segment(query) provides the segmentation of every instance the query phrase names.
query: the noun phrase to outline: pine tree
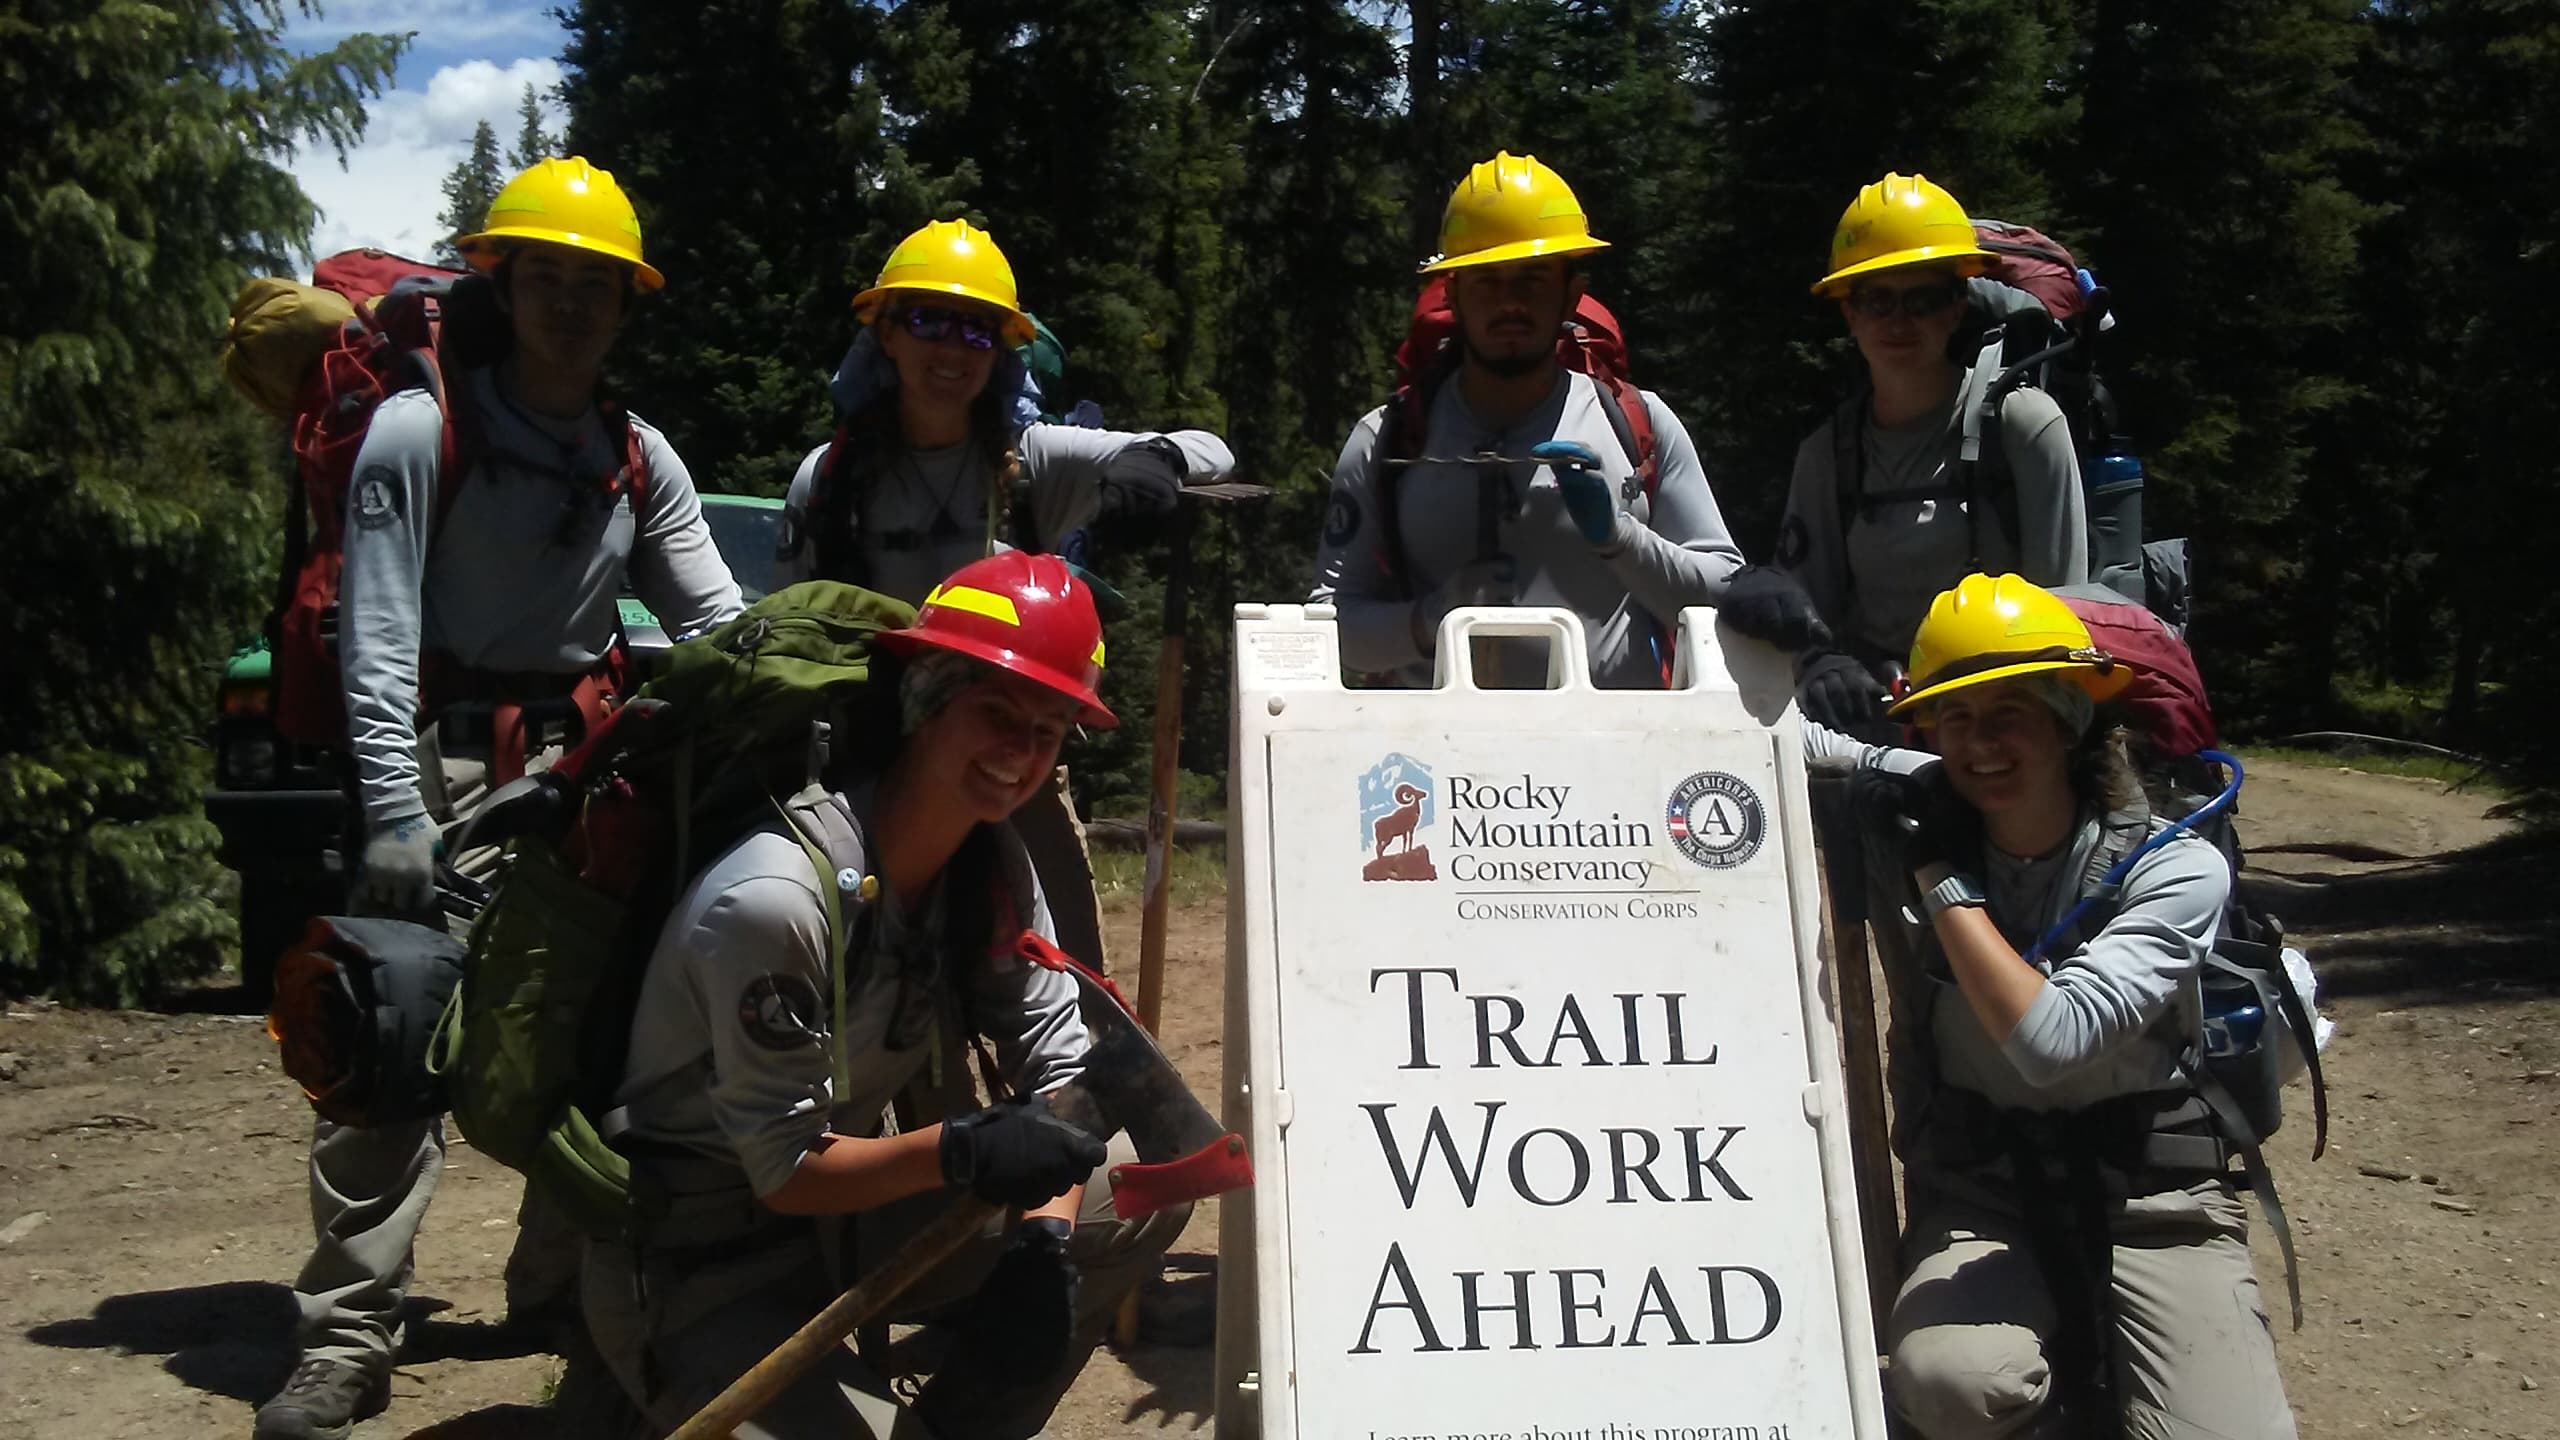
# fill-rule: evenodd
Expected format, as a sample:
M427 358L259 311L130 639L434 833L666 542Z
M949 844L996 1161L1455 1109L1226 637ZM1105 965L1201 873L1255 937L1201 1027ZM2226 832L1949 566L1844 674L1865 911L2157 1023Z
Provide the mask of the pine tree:
M2365 234L2351 304L2359 322L2346 365L2358 388L2344 414L2320 432L2322 484L2306 489L2306 612L2338 616L2328 645L2306 638L2322 693L2349 707L2375 691L2443 697L2442 739L2507 760L2535 812L2560 812L2560 754L2547 719L2560 694L2545 657L2560 610L2532 566L2515 563L2560 533L2560 508L2543 476L2552 407L2541 340L2560 319L2560 104L2547 80L2560 60L2560 3L2544 0L2461 6L2400 0L2371 7L2352 99L2369 144L2351 155L2346 178L2359 197L2385 206ZM2370 726L2425 718L2377 715Z
M494 132L486 119L476 124L470 153L451 170L441 187L447 203L438 220L440 235L434 246L438 262L459 268L464 262L455 240L484 228L488 210L509 176L503 171Z
M670 284L636 308L613 365L637 409L666 430L707 489L780 495L800 457L833 428L825 383L854 333L849 300L868 283L895 240L954 199L954 179L912 165L894 135L900 120L884 106L879 79L893 15L868 6L809 6L781 0L720 0L705 6L671 7L630 0L583 0L564 17L570 37L562 93L571 117L568 147L613 170L641 212L646 253Z
M233 294L253 270L282 271L308 240L314 210L282 166L298 144L348 145L362 133L364 99L388 83L401 40L360 35L311 56L287 48L278 0L206 3L155 6L147 24L113 6L18 6L0 66L0 130L17 138L0 157L9 193L43 201L0 208L0 248L21 258L0 274L0 508L43 545L22 546L0 580L0 826L0 988L124 1004L216 964L233 941L228 884L197 799L210 774L203 747L220 659L257 618L281 527L270 434L221 386L211 364Z
M2335 618L2298 607L2302 535L2296 517L2311 460L2311 430L2350 398L2336 358L2352 344L2357 322L2347 303L2360 234L2372 212L2342 184L2339 165L2363 140L2346 107L2346 83L2359 38L2362 0L2268 0L2245 6L2187 6L2171 0L2099 0L2090 27L2080 159L2067 173L2070 209L2086 219L2101 270L2120 299L2124 322L2110 338L2111 371L2131 432L2147 453L2146 528L2155 535L2193 533L2205 581L2197 636L2218 712L2237 727L2298 721L2322 703L2301 639Z
M1718 481L1718 498L1749 555L1767 555L1798 444L1836 402L1857 365L1835 309L1811 298L1837 218L1860 189L1888 171L1928 174L1975 212L2032 221L2069 242L2080 238L2046 178L2063 171L2077 113L2074 6L2054 0L1854 0L1825 5L1739 0L1707 10L1687 41L1704 134L1672 203L1679 231L1694 238L1665 259L1661 282L1695 347L1673 371L1689 378L1677 396Z
M519 109L520 127L508 160L511 173L528 169L543 159L556 157L559 137L546 132L540 101L535 87L529 83L524 88Z

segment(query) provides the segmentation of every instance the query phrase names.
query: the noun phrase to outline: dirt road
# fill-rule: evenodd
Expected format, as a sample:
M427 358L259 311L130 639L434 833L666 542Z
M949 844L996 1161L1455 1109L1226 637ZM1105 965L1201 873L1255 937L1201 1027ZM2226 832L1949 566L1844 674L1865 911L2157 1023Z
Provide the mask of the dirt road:
M2300 1237L2307 1325L2279 1338L2290 1392L2307 1438L2377 1434L2539 1440L2560 1434L2560 1211L2548 1202L2560 1102L2560 852L2504 840L2479 800L2429 783L2268 763L2253 772L2244 821L2257 857L2247 883L2295 928L2319 963L2340 1036L2329 1054L2334 1108L2329 1158L2310 1164L2307 1103L2298 1086L2273 1158ZM16 1006L0 1021L0 1439L245 1434L252 1405L278 1385L293 1360L291 1278L309 1241L303 1175L309 1113L274 1068L273 1049L253 1020L221 1014L109 1014ZM419 1248L418 1319L387 1416L358 1429L361 1440L392 1440L433 1424L440 1436L557 1434L543 1403L559 1365L499 1330L499 1268L511 1239L517 1180L458 1142ZM1053 1427L1074 1440L1205 1428L1215 1217L1202 1213L1176 1249L1169 1278L1148 1303L1146 1339L1127 1353L1098 1356ZM1215 899L1177 912L1166 1017L1169 1045L1203 1094L1216 1094L1223 912ZM1112 907L1114 954L1135 958L1135 906ZM2263 1245L2260 1272L2280 1310L2280 1271Z

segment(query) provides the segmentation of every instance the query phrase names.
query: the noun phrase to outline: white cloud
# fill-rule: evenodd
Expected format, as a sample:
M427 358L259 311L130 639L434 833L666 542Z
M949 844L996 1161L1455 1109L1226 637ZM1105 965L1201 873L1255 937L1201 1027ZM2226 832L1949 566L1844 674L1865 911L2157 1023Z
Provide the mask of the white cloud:
M528 57L502 65L481 58L437 69L423 88L393 89L370 105L365 139L348 152L344 166L328 148L305 149L290 167L306 193L322 210L312 238L315 256L371 245L415 258L427 259L440 232L436 220L444 205L442 180L467 154L475 126L485 118L497 133L502 150L511 146L519 127L518 106L528 83L544 98L547 129L558 131L565 119L547 97L562 75L555 59Z

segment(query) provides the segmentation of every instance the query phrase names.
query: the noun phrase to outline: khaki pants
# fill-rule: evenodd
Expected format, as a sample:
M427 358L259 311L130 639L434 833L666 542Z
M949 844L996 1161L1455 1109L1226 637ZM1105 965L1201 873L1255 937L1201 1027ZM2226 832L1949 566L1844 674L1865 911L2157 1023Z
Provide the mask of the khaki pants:
M445 1138L440 1118L361 1129L315 1118L309 1164L309 1193L316 1242L295 1283L304 1352L387 1372L402 1337L400 1315L414 1263L414 1244L444 1165ZM519 1234L505 1269L505 1293L510 1312L518 1314L575 1300L580 1237L571 1224L528 1194L518 1211ZM469 814L488 793L478 782L484 766L442 759L431 731L420 739L419 759L431 816L448 829Z
M2125 1201L2113 1222L2114 1375L2127 1440L2292 1440L2296 1429L2277 1373L2272 1333L2247 1251L2245 1203L2224 1183L2208 1182ZM1892 1404L1926 1440L1992 1440L2063 1435L2048 1407L2054 1385L2045 1349L2058 1324L2053 1297L2012 1196L1974 1178L1941 1183L1915 1172L1904 1276L1888 1326Z
M698 1262L596 1241L588 1249L582 1288L589 1331L610 1368L655 1424L675 1428L775 1348L840 1293L815 1225L801 1236L745 1256ZM1160 1260L1189 1217L1187 1206L1135 1221L1118 1220L1103 1174L1136 1158L1125 1137L1115 1137L1103 1166L1093 1173L1068 1252L1079 1273L1075 1327L1066 1357L1052 1374L1022 1376L1002 1393L981 1393L977 1430L937 1437L892 1395L887 1379L849 1347L838 1346L736 1434L744 1440L989 1440L1034 1435L1080 1372L1121 1300ZM890 1318L905 1321L933 1318L968 1301L995 1265L1008 1239L1000 1221L893 1304ZM952 1204L951 1193L937 1190L850 1219L837 1233L850 1232L857 1273L882 1261Z

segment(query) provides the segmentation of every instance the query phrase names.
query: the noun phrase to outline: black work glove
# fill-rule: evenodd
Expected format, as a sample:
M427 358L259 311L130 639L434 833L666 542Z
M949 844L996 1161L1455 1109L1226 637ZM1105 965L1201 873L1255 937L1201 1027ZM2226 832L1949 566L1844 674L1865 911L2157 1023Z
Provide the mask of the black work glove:
M1767 566L1747 565L1732 576L1716 609L1738 632L1791 653L1829 647L1832 638L1808 592L1789 573Z
M1960 851L1972 812L1952 790L1940 763L1910 775L1865 764L1852 771L1848 783L1849 801L1863 829L1898 845L1900 869L1906 875L1935 863L1949 862Z
M947 1181L990 1203L1023 1209L1044 1204L1082 1182L1106 1157L1105 1143L1053 1114L1045 1097L1034 1095L1006 1101L944 1123L939 1146L940 1165Z
M1074 1326L1080 1275L1067 1254L1073 1224L1065 1219L1044 1216L1025 1219L1015 1231L992 1272L976 1294L958 1328L959 1343L1024 1375L1048 1374L1064 1361Z
M990 1274L954 1324L948 1356L916 1397L913 1408L935 1435L1005 1437L1033 1435L1039 1422L1025 1420L1024 1394L1040 1392L1064 1366L1082 1362L1073 1349L1079 1276L1067 1253L1073 1224L1061 1218L1035 1217L1022 1221Z
M1884 704L1883 686L1866 666L1847 654L1832 650L1819 650L1800 657L1797 666L1798 701L1804 717L1836 731L1851 732L1882 717Z
M1166 436L1155 436L1130 443L1106 462L1098 483L1098 513L1113 516L1142 516L1171 513L1189 476L1188 458L1178 444Z

